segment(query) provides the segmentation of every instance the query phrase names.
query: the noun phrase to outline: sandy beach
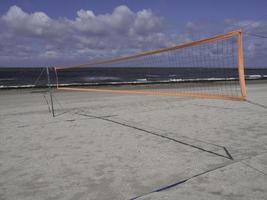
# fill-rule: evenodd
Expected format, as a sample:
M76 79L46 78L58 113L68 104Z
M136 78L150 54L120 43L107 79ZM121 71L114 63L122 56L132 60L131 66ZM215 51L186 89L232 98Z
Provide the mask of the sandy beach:
M227 199L242 200L246 199L261 200L267 199L267 84L263 81L252 81L247 84L248 94L248 102L220 100L214 100L180 97L169 97L145 95L84 92L55 91L55 118L48 110L49 95L44 93L44 89L0 90L0 200L12 200L16 199L25 200L79 200L123 200L136 198L141 200L175 200L179 199L190 200L223 200Z

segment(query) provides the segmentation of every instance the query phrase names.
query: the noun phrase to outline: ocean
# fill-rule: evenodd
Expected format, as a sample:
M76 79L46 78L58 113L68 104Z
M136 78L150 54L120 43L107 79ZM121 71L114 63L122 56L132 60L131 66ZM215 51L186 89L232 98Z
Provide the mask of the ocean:
M229 68L177 68L159 67L151 68L147 67L137 68L133 67L129 68L116 67L118 68L85 68L61 70L57 71L58 79L58 84L62 86L73 85L88 85L121 84L148 83L189 81L211 81L218 80L237 79L238 75L237 69ZM0 68L0 89L9 88L45 87L47 86L47 79L46 70L43 68ZM247 68L245 72L246 79L267 79L267 68ZM55 71L50 69L51 84L56 87L57 81Z

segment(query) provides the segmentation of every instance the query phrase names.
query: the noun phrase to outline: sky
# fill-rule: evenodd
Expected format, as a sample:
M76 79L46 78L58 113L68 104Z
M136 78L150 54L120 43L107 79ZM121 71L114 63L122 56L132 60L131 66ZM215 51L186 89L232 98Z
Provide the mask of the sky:
M0 66L24 67L43 66L52 66L85 63L92 60L130 54L142 51L171 46L181 43L197 40L243 27L246 33L267 36L267 0L261 0L145 0L44 0L1 0L0 7ZM245 64L251 67L266 67L267 59L267 39L245 34L244 38Z

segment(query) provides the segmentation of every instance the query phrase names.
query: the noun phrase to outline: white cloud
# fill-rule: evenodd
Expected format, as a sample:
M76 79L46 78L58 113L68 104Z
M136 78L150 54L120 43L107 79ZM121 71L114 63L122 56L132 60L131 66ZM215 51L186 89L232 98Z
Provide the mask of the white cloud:
M59 55L58 54L56 51L52 50L48 50L44 52L41 56L48 58L55 58Z
M179 32L177 32L178 28L171 32L166 28L166 22L161 16L157 15L150 9L145 9L135 12L126 6L122 5L117 7L110 13L96 14L91 10L78 10L74 19L65 18L53 19L43 12L36 12L30 13L23 11L19 6L11 6L0 18L0 65L11 65L30 66L28 65L42 66L45 64L65 64L87 62L93 59L123 55L140 51L175 45L179 43L196 40L216 34L235 29L240 26L246 26L246 30L266 35L267 33L267 22L247 20L238 21L229 19L224 21L216 22L197 22L189 21L179 28ZM252 61L248 61L249 64L253 63L253 59L260 56L267 58L264 54L266 43L258 39L245 37L245 52Z
M266 38L255 37L255 35L260 35L267 36L267 21L265 20L238 20L240 21L234 20L227 20L225 21L226 25L225 31L240 29L244 32L244 44L245 62L246 66L253 67L266 67L267 57L267 42Z
M93 59L98 55L104 56L105 54L109 55L122 54L126 52L133 52L137 50L142 50L162 47L168 45L168 39L163 30L163 21L162 17L155 15L150 9L144 9L138 12L134 12L124 5L117 7L110 13L96 15L92 10L77 10L77 15L75 19L62 18L58 19L53 19L43 12L39 12L27 13L17 6L11 6L7 12L0 17L0 25L6 27L0 31L1 48L6 50L0 52L0 59L6 56L12 57L11 52L14 52L13 55L14 64L19 55L17 45L24 46L28 50L22 54L29 54L28 57L34 57L37 64L40 58L40 62L44 57L56 59L63 62L69 62L73 58L73 62L86 61Z
M133 31L140 34L147 33L154 31L156 32L162 29L163 27L162 18L157 16L150 10L143 10L138 12L137 11L136 17L134 21L133 28L132 32Z
M109 14L101 16L100 14L99 18L106 22L106 24L111 26L111 28L112 28L119 31L126 30L128 30L131 25L132 25L135 14L126 6L120 6L116 8L115 8L112 14L110 16Z
M7 26L17 33L21 34L32 35L42 35L50 26L51 19L44 13L42 12L37 12L30 14L27 13L17 6L12 6L5 15L2 16L3 21L6 22Z

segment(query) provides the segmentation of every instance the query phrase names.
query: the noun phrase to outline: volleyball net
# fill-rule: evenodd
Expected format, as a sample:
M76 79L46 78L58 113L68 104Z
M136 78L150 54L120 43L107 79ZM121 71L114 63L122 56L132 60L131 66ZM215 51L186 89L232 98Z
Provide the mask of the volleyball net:
M244 72L242 36L242 31L234 31L212 37L171 47L141 53L128 56L100 60L89 63L69 66L59 66L55 67L56 81L57 89L68 91L101 92L128 94L142 94L168 96L184 96L204 98L239 100L245 100L246 96L246 88Z

